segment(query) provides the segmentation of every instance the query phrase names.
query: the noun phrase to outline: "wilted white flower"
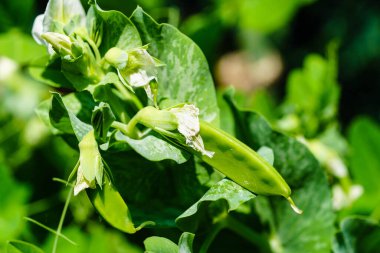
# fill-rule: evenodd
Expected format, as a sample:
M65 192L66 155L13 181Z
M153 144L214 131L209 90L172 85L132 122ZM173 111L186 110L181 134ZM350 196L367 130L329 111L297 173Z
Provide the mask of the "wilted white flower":
M103 177L103 171L104 169L101 156L98 147L93 130L85 135L79 144L80 155L79 160L79 167L78 167L76 184L74 188L74 195L76 195L83 190L87 188L95 188L96 182L101 188Z
M214 154L214 152L205 150L204 144L202 139L199 133L200 131L200 125L198 115L199 117L199 109L195 106L191 104L185 104L185 105L169 109L169 112L173 113L176 117L178 121L178 131L184 136L186 140L186 144L195 150L200 152L205 155L211 158Z

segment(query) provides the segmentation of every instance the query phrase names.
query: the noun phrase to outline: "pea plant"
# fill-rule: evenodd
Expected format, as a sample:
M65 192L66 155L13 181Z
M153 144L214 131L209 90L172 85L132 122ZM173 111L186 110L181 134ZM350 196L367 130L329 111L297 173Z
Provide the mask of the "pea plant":
M228 89L218 101L206 59L197 45L173 26L166 24L159 24L139 7L128 17L116 10L104 11L92 0L87 14L79 0L50 0L43 15L36 16L32 33L36 42L46 47L48 56L40 60L29 69L33 77L53 88L52 96L38 107L37 112L52 131L79 152L79 160L65 182L70 191L56 237L61 236L62 223L70 199L86 194L98 213L110 226L129 234L141 233L141 229L152 232L153 236L143 240L147 252L212 252L213 242L221 231L228 230L251 243L251 247L259 252L330 252L334 230L334 216L327 180L317 161L305 146L296 140L274 130L260 114L239 107L234 100L234 90ZM178 244L162 236L160 229L176 229L179 239ZM240 251L227 246L226 252ZM223 107L223 116L219 112L219 106Z

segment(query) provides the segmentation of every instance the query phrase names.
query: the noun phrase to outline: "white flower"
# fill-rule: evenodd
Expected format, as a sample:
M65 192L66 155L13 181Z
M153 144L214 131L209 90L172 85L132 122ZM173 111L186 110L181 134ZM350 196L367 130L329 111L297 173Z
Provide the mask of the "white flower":
M154 101L154 92L152 91L151 82L153 81L157 81L157 74L156 67L163 66L163 64L153 57L147 52L147 46L137 48L130 50L126 51L118 48L112 48L106 53L105 58L111 65L117 69L118 75L122 83L130 89L135 88L144 87L148 97Z
M64 34L64 29L67 28L67 30L72 32L75 31L83 30L85 26L86 17L85 12L79 0L50 0L47 5L45 13L37 16L34 21L32 31L32 35L34 39L38 44L46 46L50 55L54 54L54 51L49 43L46 42L42 37L43 34L49 32L54 32Z
M0 81L4 81L8 78L10 77L16 72L18 68L18 64L14 61L6 57L4 57L0 56Z
M76 195L83 190L87 188L95 188L95 182L102 188L103 172L104 169L101 156L98 148L93 129L83 137L79 144L80 155L79 162L79 167L78 167L76 184L74 188L74 195Z
M336 210L340 210L342 209L350 206L363 194L364 190L362 186L360 185L352 185L347 192L339 185L335 184L332 189L333 201L333 208Z
M180 107L176 107L169 109L169 112L173 113L176 117L178 121L178 131L184 136L186 140L186 144L195 150L201 152L202 154L212 158L215 153L210 151L205 150L204 144L202 139L199 133L200 131L200 125L198 115L199 117L199 109L191 104L186 104Z

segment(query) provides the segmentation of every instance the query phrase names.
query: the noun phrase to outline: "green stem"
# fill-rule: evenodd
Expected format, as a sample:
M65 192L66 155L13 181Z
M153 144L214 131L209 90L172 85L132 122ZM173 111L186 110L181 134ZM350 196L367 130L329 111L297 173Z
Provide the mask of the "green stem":
M73 193L73 187L71 187L71 188L68 195L62 212L59 223L57 230L57 234L62 234L61 233L61 232L64 220L69 204L71 197ZM58 243L58 239L59 237L60 236L56 235L54 242L53 249L52 248L52 253L55 253L57 248Z
M95 44L92 40L93 39L87 38L85 38L85 39L91 47L95 55L95 57L98 63L99 62L101 61L101 56L97 46Z
M261 252L271 252L269 243L268 242L267 238L260 234L254 231L247 226L236 219L230 215L226 217L226 227L232 231L239 235L251 243L259 247Z
M139 135L138 130L135 126L137 125L138 121L137 117L135 116L130 120L128 124L126 124L116 121L112 122L111 127L112 127L121 131L122 133L131 138L138 138Z
M223 220L215 224L214 225L211 229L210 234L209 232L206 238L203 242L200 249L199 253L207 253L208 249L211 245L213 241L221 230L226 226L225 222L224 221L226 220Z
M123 84L119 82L115 82L114 84L119 91L121 93L125 100L132 102L137 108L139 110L143 108L143 106L139 99L133 94L129 91L127 89Z

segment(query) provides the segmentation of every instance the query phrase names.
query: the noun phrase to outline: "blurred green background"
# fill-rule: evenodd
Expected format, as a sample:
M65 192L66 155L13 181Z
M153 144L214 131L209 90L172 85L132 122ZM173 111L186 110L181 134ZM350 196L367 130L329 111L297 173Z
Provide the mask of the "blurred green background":
M129 15L138 4L157 20L174 25L198 44L208 60L218 91L233 84L237 90L237 99L242 106L256 110L265 116L277 129L305 141L329 174L335 207L339 218L353 213L368 216L377 221L380 217L380 157L378 153L380 146L380 1L298 0L214 0L181 1L169 0L103 0L98 2L102 8L119 10ZM49 88L33 80L29 73L29 69L37 58L46 53L44 48L37 45L31 37L31 30L35 16L44 12L47 1L21 0L1 0L0 5L0 252L13 247L6 242L18 239L31 242L48 251L53 243L54 235L22 218L30 217L52 228L57 227L67 193L64 186L51 178L66 178L78 159L78 153L61 140L53 137L36 114L39 102L49 97ZM64 240L60 240L59 252L67 252L67 247L72 247L69 252L142 252L142 240L156 231L147 229L131 237L118 232L99 221L87 199L74 198L71 202L64 226L63 233L83 247L68 246ZM228 131L228 126L221 126Z

